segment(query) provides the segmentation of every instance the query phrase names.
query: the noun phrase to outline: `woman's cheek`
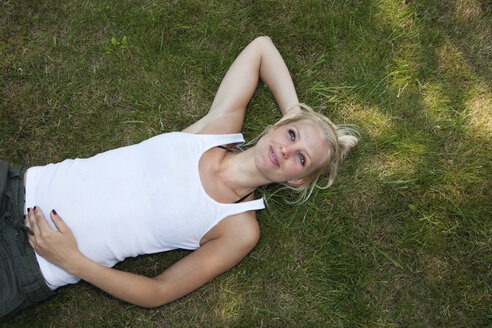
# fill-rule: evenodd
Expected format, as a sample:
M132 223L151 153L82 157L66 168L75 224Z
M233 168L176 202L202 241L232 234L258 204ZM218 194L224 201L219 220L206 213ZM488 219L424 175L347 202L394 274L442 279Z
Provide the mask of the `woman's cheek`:
M287 176L288 174L289 179L296 178L297 178L301 171L295 163L290 162L286 168L285 172Z

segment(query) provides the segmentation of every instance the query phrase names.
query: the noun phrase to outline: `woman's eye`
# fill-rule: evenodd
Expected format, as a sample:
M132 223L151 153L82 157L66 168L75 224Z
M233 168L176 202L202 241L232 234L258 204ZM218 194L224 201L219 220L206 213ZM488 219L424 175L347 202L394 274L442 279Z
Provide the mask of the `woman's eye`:
M300 161L303 166L305 165L305 158L303 154L298 154L299 158Z
M291 129L289 129L288 132L290 136L291 140L291 141L295 141L295 136L296 138L295 132Z

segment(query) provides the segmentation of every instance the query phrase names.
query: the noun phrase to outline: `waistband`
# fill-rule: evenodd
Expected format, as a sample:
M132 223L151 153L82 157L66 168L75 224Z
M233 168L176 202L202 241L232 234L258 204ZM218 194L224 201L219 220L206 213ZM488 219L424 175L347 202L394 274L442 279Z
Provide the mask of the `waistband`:
M54 293L46 284L40 271L34 251L28 241L27 234L31 230L24 225L24 174L27 168L22 166L14 166L0 160L0 232L4 239L11 255L19 282L21 290L29 302L37 302L45 299ZM16 231L13 234L12 228Z
M5 162L0 160L0 211L1 215L0 220L4 221L19 231L26 233L31 233L30 229L24 225L23 217L25 193L23 183L24 174L27 168L20 166L12 166Z

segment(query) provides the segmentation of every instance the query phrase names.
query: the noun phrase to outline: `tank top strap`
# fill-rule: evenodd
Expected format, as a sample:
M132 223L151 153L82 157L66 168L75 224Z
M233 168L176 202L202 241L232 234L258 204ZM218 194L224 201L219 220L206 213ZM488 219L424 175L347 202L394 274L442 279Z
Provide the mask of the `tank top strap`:
M248 211L255 210L260 210L265 208L264 202L263 198L245 202L228 204L222 204L223 212L223 213L222 217L226 217L229 216L234 215Z
M236 144L240 144L244 143L244 138L242 134L240 133L236 133L238 134L226 134L210 135L212 134L199 135L197 135L204 139L204 144L205 150L207 150L213 147L215 147L219 145Z

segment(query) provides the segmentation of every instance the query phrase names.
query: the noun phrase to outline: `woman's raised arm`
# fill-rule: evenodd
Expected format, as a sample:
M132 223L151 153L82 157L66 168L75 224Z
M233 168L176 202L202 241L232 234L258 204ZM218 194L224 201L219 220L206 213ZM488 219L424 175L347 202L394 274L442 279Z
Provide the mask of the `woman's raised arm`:
M209 112L207 115L183 131L191 133L209 133L213 134L230 133L237 133L241 131L247 106L256 88L259 78L268 85L276 100L282 114L286 113L288 106L299 103L293 82L285 62L269 37L263 36L255 39L242 51L230 67L220 85Z

